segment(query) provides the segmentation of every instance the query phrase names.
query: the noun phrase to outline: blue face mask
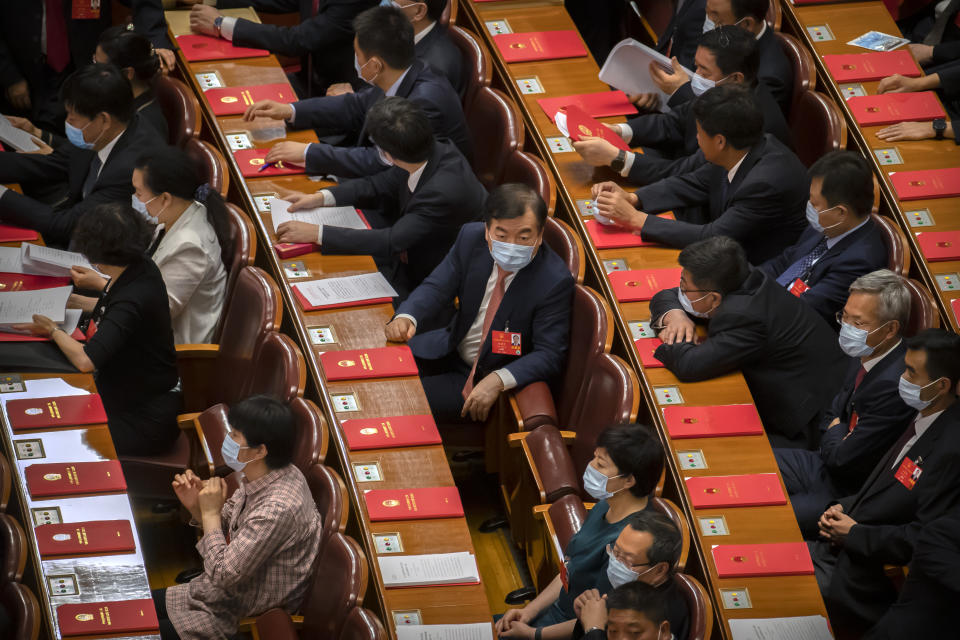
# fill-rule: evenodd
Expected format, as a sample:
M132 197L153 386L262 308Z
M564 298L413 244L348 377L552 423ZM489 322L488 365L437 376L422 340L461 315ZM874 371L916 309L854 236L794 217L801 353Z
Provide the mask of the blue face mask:
M841 205L837 205L821 211L818 211L812 203L808 201L805 212L809 225L821 233L842 223L840 221L827 227L823 227L820 221L820 215Z
M588 464L583 475L583 482L584 490L592 497L596 500L605 500L610 498L617 493L608 491L607 486L608 482L611 478L605 475L590 464ZM613 476L615 478L620 476Z
M703 25L703 29L702 30L704 34L715 29L716 27L716 23L708 17L705 17Z
M88 150L93 148L96 141L92 142L88 142L84 139L83 132L92 122L92 120L82 128L78 128L72 125L68 122L64 122L66 135L70 143L79 148ZM99 139L100 135L96 138Z
M155 196L145 203L140 200L134 193L131 197L132 198L131 203L132 208L139 213L150 223L154 225L158 224L159 221L157 217L150 214L145 206L160 196Z
M386 155L382 149L377 146L376 148L380 162L387 166L393 166L394 164Z
M238 455L240 450L247 447L241 447L231 436L226 435L221 446L221 454L226 464L235 471L242 471L247 463L238 460Z
M616 588L628 583L636 581L643 575L644 575L654 568L653 566L649 567L641 573L638 573L623 563L615 557L609 546L607 550L608 555L607 576L613 588Z
M872 354L875 348L868 345L866 341L869 335L878 330L884 327L887 323L870 332L864 329L857 328L847 323L842 322L839 334L839 344L841 349L850 357L864 357Z
M939 381L939 378L922 387L914 383L909 382L902 376L899 380L899 394L904 403L917 411L921 411L927 408L936 398L936 396L928 400L921 400L920 396L923 390Z
M498 267L504 271L512 272L516 272L527 266L532 260L537 246L522 245L492 240L491 254Z
M364 67L372 61L369 58L361 67L355 52L354 62L354 66L357 76L363 81L367 83L372 85L379 73L372 78L368 80L362 76L362 71Z
M716 86L716 82L705 78L698 74L694 74L691 78L690 82L691 84L691 89L695 96L700 96L708 90Z
M685 312L696 317L703 318L709 318L709 313L697 311L693 308L693 302L698 302L706 297L710 292L706 293L695 301L691 301L686 295L684 291L678 287L678 301L680 302L681 306Z

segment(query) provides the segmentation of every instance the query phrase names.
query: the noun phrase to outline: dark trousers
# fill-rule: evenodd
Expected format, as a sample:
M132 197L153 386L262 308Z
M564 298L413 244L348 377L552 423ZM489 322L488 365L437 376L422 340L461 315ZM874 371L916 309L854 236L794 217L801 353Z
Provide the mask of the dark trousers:
M152 590L152 595L159 623L161 640L181 640L175 628L169 619L166 607L165 597L166 593L166 588L160 589Z
M840 497L827 469L817 452L793 448L775 448L774 453L801 531L805 539L813 541L819 540L818 520L829 504Z
M115 410L107 409L108 425L115 448L119 455L151 455L163 453L173 446L179 434L176 418L181 406L181 395L179 391L175 392L171 391L156 397L134 408L125 410Z
M416 358L423 388L435 419L439 423L448 423L469 422L460 417L464 401L462 391L472 367L463 362L458 353L454 352L443 358L434 360Z

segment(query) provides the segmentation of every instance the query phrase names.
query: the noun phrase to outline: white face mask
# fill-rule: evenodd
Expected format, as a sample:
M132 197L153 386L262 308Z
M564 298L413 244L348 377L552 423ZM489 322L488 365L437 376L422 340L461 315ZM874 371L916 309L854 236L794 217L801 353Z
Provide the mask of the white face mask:
M354 65L357 76L363 81L369 84L373 84L379 74L379 73L372 78L368 80L362 76L362 70L373 60L369 58L365 64L360 66L356 52L355 54L354 61Z
M608 548L608 554L607 577L610 582L612 587L616 588L628 583L636 581L655 567L651 566L642 572L638 573L623 563L614 556L612 549Z
M584 490L592 497L596 500L602 500L609 499L623 488L615 492L610 492L607 488L609 480L614 478L621 477L620 475L611 477L606 476L592 465L588 463L583 476L583 480Z
M899 393L903 402L912 408L918 411L923 411L936 399L937 395L928 400L921 400L920 396L923 390L940 381L940 378L922 387L901 377L899 381Z
M706 33L713 30L716 28L716 23L708 17L705 17L702 32Z
M868 346L867 341L868 336L884 327L888 322L869 332L864 329L857 328L850 324L841 321L841 328L839 334L839 346L848 356L857 358L867 356L873 353L875 347Z
M709 292L705 294L696 300L692 301L688 298L683 290L678 287L678 299L685 312L696 317L703 318L708 318L710 313L697 311L693 307L693 303L698 302L708 296Z
M393 162L379 146L376 147L378 155L380 162L387 166L393 166L394 164Z
M824 211L817 211L816 207L809 201L808 201L805 212L809 225L822 234L826 229L831 229L841 224L841 221L824 228L820 222L820 215L826 212L839 207L841 205L836 205L823 210Z
M140 200L134 193L131 197L132 198L131 203L132 208L139 213L150 223L154 225L159 223L158 217L151 215L145 206L159 197L159 195L152 198L145 203ZM162 213L162 211L157 213Z
M495 262L503 271L516 272L527 266L533 259L536 246L530 245L522 245L492 240L490 252Z
M238 461L238 455L241 450L249 447L242 447L231 437L227 434L222 443L221 450L221 454L226 464L235 471L242 471L248 462Z

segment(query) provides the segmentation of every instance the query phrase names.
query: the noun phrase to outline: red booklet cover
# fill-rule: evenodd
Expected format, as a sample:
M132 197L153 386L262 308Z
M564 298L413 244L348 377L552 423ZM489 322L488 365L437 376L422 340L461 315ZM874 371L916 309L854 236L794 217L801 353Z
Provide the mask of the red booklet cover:
M11 291L25 291L36 290L59 287L71 285L73 280L68 276L61 277L55 276L35 275L5 272L0 272L0 291L8 292Z
M320 250L319 246L313 243L275 243L273 246L278 256L282 259L288 259Z
M814 569L806 542L794 542L792 543L775 543L728 545L713 545L712 551L719 578L738 578L768 576L803 575L814 574Z
M243 177L249 178L304 174L304 167L281 162L271 163L263 170L268 149L243 149L234 151L235 159Z
M761 421L754 405L748 404L736 405L698 406L669 406L662 409L666 425L671 438L675 439L705 437L759 435L764 433Z
M960 322L960 298L956 298L951 301L951 305L956 319Z
M115 460L108 461L67 463L33 464L25 468L25 474L31 497L37 498L78 494L120 492L126 490L126 484L119 461Z
M100 602L77 604L64 604L57 607L58 625L62 636L78 636L140 632L159 630L159 625L153 600L153 598L131 600Z
M371 522L384 521L462 517L464 513L458 490L454 487L438 487L403 490L370 490L363 493Z
M653 242L644 241L639 233L617 225L602 225L593 218L584 222L594 246L599 249L628 248L650 246L660 246ZM676 219L671 211L657 216L666 219Z
M0 224L0 242L9 242L34 241L39 239L39 234L37 231L9 225Z
M572 105L576 106L592 118L599 118L637 113L637 108L628 99L626 94L619 90L538 99L538 103L552 121L556 113L565 107Z
M39 525L35 529L40 556L48 556L134 552L136 547L130 522L126 519Z
M319 358L327 381L331 381L408 376L414 376L419 373L411 349L406 346L388 346L378 348L353 350L327 351L320 354Z
M710 508L777 505L786 504L786 500L777 473L764 473L741 475L688 477L684 479L694 508Z
M616 271L607 274L619 302L632 302L649 300L661 290L678 286L682 269L678 267L674 268Z
M874 52L858 54L840 54L822 55L823 59L831 75L837 83L869 81L878 80L896 74L912 77L920 76L921 72L910 52L904 49L890 52Z
M499 50L505 62L510 63L578 57L583 57L589 55L577 30L559 30L555 31L527 32L496 35L493 39Z
M630 151L630 147L620 136L604 125L590 116L576 105L569 105L564 108L567 118L567 128L570 135L575 141L579 141L588 136L602 138L619 149Z
M903 201L960 196L960 168L939 169L893 172L888 175L897 193L898 198Z
M916 233L917 241L926 259L931 262L954 260L960 259L960 231L930 231Z
M860 126L872 126L885 125L908 121L929 121L938 118L945 118L946 114L933 91L912 93L894 93L866 96L855 96L847 99L846 103Z
M7 342L51 342L51 338L47 337L0 331L0 343ZM82 333L79 328L73 331L71 337L78 341L86 341L89 337ZM90 325L92 328L93 324L91 321Z
M6 405L11 427L14 431L21 430L107 423L107 417L99 394L11 400Z
M228 41L221 38L195 34L177 36L177 43L187 60L192 62L198 61L261 57L271 55L268 50L255 48L237 47L233 45Z
M210 104L214 115L221 116L237 115L245 112L246 108L259 101L268 100L284 103L296 102L298 98L289 83L274 83L256 86L213 88L206 90L203 94Z
M654 353L659 346L663 344L659 338L641 338L634 341L635 347L640 357L642 365L646 368L660 368L665 365L655 357Z
M370 449L442 444L442 440L432 415L425 414L346 420L340 423L350 450L354 451Z
M322 305L316 306L312 305L302 293L298 289L297 284L293 284L292 289L296 297L305 311L311 311L327 309L342 308L370 305L385 303L392 303L392 298L385 297L383 298L375 298L331 305Z

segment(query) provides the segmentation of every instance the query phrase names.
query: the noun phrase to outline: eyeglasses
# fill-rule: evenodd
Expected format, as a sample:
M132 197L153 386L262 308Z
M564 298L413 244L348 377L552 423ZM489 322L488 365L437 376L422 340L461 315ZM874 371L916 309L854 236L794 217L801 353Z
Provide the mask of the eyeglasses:
M847 315L843 311L839 311L835 313L835 319L838 324L843 324L845 323L859 329L863 329L870 326L873 323L858 320L854 321L850 321Z
M623 564L631 568L638 567L649 566L653 564L650 562L637 563L633 562L631 558L625 554L614 545L607 544L606 549L609 554Z

